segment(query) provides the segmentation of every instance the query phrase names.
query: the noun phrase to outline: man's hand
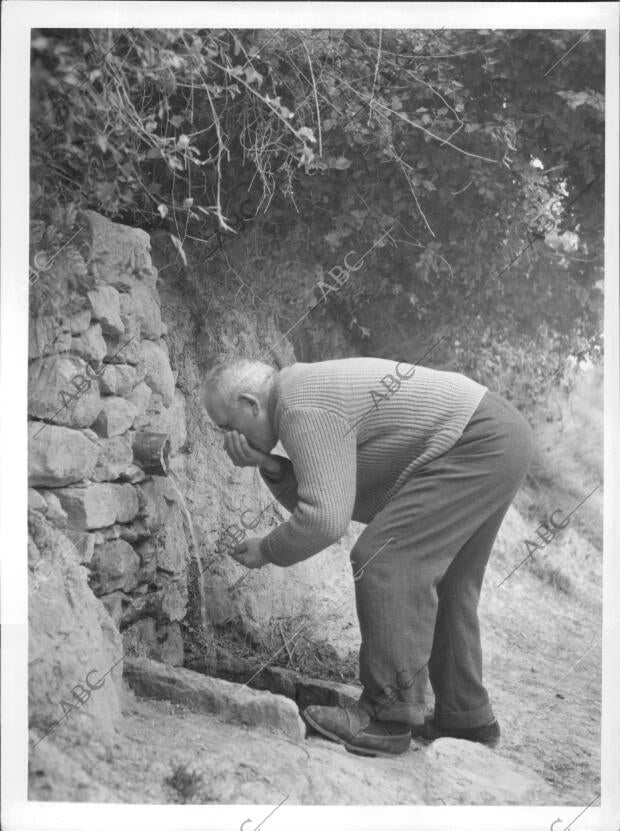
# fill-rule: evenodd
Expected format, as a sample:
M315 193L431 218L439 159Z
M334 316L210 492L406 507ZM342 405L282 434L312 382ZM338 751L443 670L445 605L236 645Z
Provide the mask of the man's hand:
M251 538L245 540L237 545L231 553L231 556L242 565L251 569L260 568L270 562L260 553L260 538Z
M235 466L258 466L269 474L276 475L280 472L280 465L276 457L251 447L244 435L234 430L225 434L224 441L224 448Z

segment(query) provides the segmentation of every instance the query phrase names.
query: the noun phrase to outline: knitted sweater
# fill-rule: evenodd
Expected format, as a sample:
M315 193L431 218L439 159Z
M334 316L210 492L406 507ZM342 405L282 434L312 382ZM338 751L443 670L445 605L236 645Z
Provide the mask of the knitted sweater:
M297 363L279 371L268 400L268 416L289 458L279 457L283 473L277 478L262 473L263 479L279 502L291 512L291 517L261 540L260 549L263 556L276 565L289 566L312 556L338 540L346 531L351 519L368 524L412 473L424 464L450 450L458 440L488 388L460 374L375 358L351 358L313 363Z

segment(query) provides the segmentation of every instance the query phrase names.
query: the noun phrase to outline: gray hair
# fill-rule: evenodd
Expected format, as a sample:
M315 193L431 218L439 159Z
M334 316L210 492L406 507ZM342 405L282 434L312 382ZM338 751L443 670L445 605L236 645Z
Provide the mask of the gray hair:
M218 359L215 365L206 374L203 384L203 399L208 406L209 397L218 396L223 402L232 403L240 393L250 393L258 398L262 396L266 383L276 371L273 367L258 360L242 358L231 360L224 357Z

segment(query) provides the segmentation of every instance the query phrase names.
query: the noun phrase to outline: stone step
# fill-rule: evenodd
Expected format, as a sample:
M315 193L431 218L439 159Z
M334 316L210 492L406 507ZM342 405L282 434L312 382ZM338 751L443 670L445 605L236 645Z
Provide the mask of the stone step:
M124 663L124 678L136 695L147 698L164 699L183 705L190 710L217 716L225 721L266 729L283 734L295 741L302 741L305 737L305 727L295 703L288 698L265 691L254 690L247 686L200 674L189 669L173 667L145 658L127 658Z
M241 684L247 684L254 689L263 690L288 697L295 701L300 711L311 704L327 706L343 706L356 702L361 695L361 687L315 678L301 674L294 670L277 666L265 666L259 661L229 656L219 656L215 671L203 662L199 661L188 662L185 666L198 672Z

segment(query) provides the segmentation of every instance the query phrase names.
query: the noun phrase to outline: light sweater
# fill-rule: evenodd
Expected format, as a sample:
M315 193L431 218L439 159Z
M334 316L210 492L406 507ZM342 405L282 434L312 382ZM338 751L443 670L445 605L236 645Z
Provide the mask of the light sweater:
M278 372L267 403L269 418L289 458L278 456L283 471L278 478L262 473L263 479L279 502L291 513L291 517L261 540L260 553L274 564L285 567L309 558L338 540L346 531L351 519L368 524L413 473L424 464L450 450L458 440L488 388L460 374L375 358L351 358L313 363L297 363Z

